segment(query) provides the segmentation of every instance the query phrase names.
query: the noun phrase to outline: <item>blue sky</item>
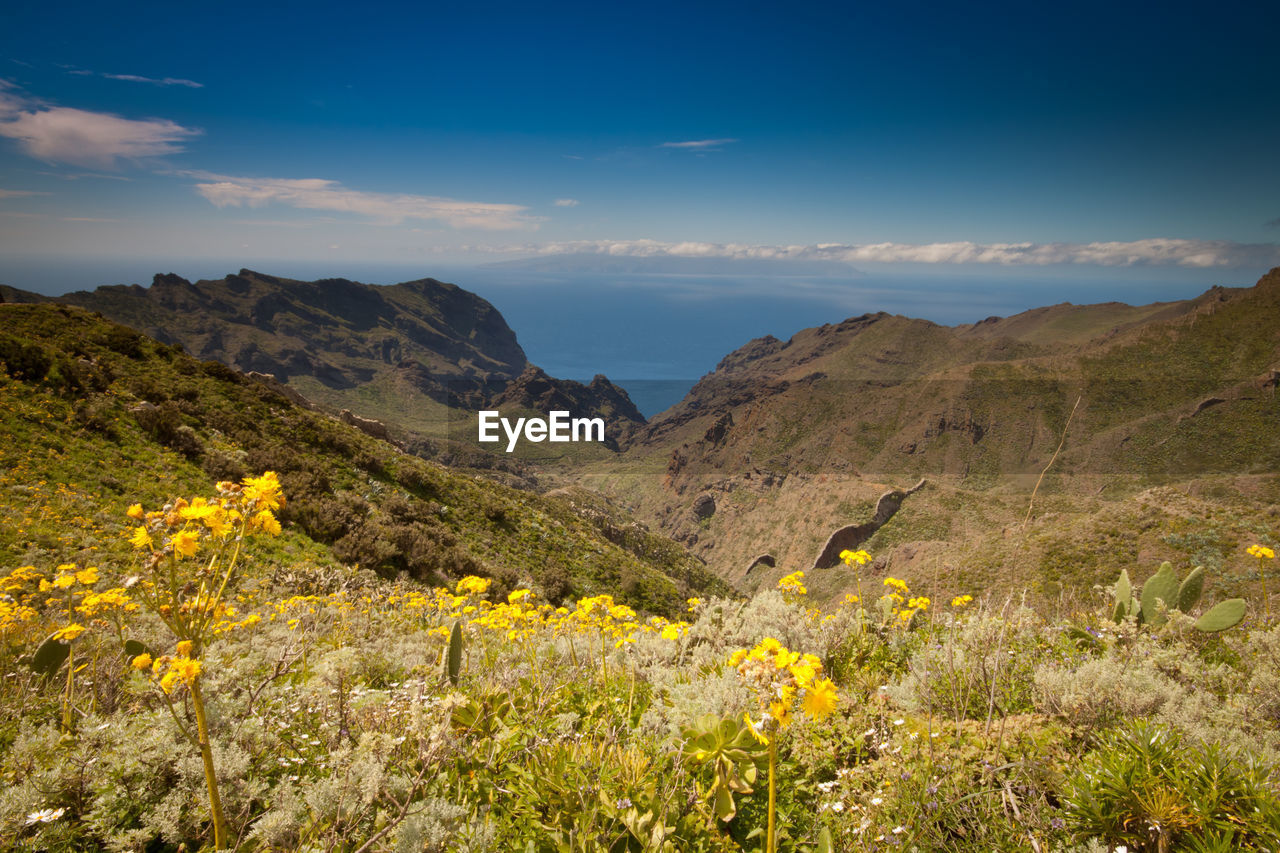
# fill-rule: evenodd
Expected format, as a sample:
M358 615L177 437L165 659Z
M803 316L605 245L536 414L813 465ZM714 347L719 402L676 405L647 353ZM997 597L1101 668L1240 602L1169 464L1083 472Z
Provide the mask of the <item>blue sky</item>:
M0 280L23 287L21 271L47 257L69 263L127 259L143 268L319 265L349 276L372 263L422 268L570 254L636 258L770 259L785 264L828 260L862 271L1125 280L1125 276L1246 285L1280 260L1280 107L1274 59L1280 13L1273 3L722 3L72 4L10 4L0 36Z

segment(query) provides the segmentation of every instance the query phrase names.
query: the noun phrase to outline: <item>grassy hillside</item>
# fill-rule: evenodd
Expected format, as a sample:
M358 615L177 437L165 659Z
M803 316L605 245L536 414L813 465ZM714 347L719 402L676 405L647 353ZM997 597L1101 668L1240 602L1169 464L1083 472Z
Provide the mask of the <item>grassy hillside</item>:
M988 568L967 570L974 583L1010 583L1051 594L1064 587L1088 588L1135 553L1163 554L1167 518L1141 528L1128 552L1077 561L1069 585L1057 579L1055 552L1085 549L1091 531L1149 511L1132 503L1151 487L1176 485L1184 496L1204 489L1241 496L1251 525L1267 522L1267 507L1257 496L1271 493L1280 463L1280 270L1248 289L1213 289L1194 300L1145 306L1055 306L953 328L881 313L801 332L787 341L759 338L726 357L681 403L640 430L622 458L581 467L581 481L617 497L703 557L719 575L738 581L756 555L770 554L778 566L758 578L767 584L791 569L808 568L828 535L840 527L866 521L879 493L928 478L931 486L907 500L901 514L874 540L887 571L948 573L967 556ZM1032 489L1052 460L1027 526ZM830 592L842 595L843 587L833 579ZM1040 535L1035 526L1064 529Z
M530 584L552 599L608 592L635 606L661 612L679 611L690 594L723 587L680 549L647 547L615 534L617 514L581 513L565 501L508 488L486 479L424 461L323 414L295 405L271 384L252 380L216 362L204 362L79 309L62 305L2 305L0 341L0 430L6 439L0 449L5 476L0 509L13 522L0 527L0 566L87 558L104 550L117 557L125 552L123 510L134 500L159 504L174 495L205 489L215 481L276 470L291 497L282 515L287 531L279 558L315 564L317 572L331 577L343 565L439 584L472 573L496 578L501 589Z

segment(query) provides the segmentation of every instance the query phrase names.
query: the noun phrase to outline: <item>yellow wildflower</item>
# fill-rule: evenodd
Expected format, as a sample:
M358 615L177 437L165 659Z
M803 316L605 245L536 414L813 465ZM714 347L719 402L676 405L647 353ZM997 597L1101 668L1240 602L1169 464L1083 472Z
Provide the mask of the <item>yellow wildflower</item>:
M266 533L273 536L278 536L282 531L281 525L269 509L263 509L253 516L250 523L251 528L261 530Z
M182 508L179 512L180 517L185 520L199 520L207 518L221 508L216 504L210 504L204 497L196 497L190 504Z
M181 657L189 657L193 646L192 642L188 640L184 640L177 643L176 650L177 655Z
M701 599L697 597L694 597L687 599L687 608L689 612L693 612L701 603Z
M77 623L72 623L63 627L53 634L53 638L57 640L62 640L71 641L75 639L87 630L84 626Z
M69 573L67 574L60 575L52 582L52 586L59 589L65 589L74 585L76 579L74 573Z
M145 527L138 527L128 541L138 550L149 548L153 545L153 540L151 535Z
M201 661L187 658L181 658L173 661L169 675L175 673L188 685L193 684L201 670Z
M511 592L508 596L508 604L515 604L518 602L531 595L531 590L527 589L518 589Z
M972 596L967 594L953 598L951 604L952 608L962 608L973 600Z
M284 503L284 499L280 492L281 487L276 472L272 471L267 471L259 477L248 477L243 480L244 488L243 494L251 501L256 501L264 508L270 510L278 509Z
M183 530L174 535L170 541L176 553L183 557L191 557L195 555L198 547L198 537L196 533L187 530Z
M839 554L839 558L847 565L852 567L855 563L860 566L865 564L871 561L871 556L867 551L863 550L854 551L846 549Z
M678 640L680 637L680 627L676 624L672 623L664 626L661 630L661 637L665 640Z
M803 571L797 571L782 578L778 583L777 588L784 592L799 595L804 595L808 593L803 581L805 574Z
M140 504L132 504L127 511L127 516L136 520L142 520L145 516L144 510Z
M466 596L471 595L480 595L485 593L491 585L492 580L488 578L483 578L472 575L468 575L459 580L456 589L458 595Z
M764 721L763 719L758 723L752 720L749 713L744 713L744 721L753 737L762 745L768 745L769 741L767 736L764 733Z
M90 586L98 581L98 568L91 566L82 571L76 572L74 576L76 581L85 586Z
M161 678L160 685L163 691L167 694L171 693L175 684L179 681L180 677L178 672L171 669Z
M1274 559L1275 553L1273 549L1265 546L1254 544L1247 549L1247 553L1260 559Z
M822 679L809 685L802 703L805 713L812 717L821 718L830 714L835 708L838 702L838 694L835 686L830 679Z
M131 667L139 671L145 671L151 668L153 661L150 654L145 652L131 659Z
M213 535L221 537L225 535L228 531L230 527L228 513L220 506L216 506L214 512L203 518L203 522Z

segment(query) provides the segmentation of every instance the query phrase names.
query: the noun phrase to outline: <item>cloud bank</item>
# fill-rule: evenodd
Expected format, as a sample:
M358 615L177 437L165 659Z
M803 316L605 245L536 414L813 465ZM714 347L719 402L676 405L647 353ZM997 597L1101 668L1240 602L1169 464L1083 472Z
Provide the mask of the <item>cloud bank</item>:
M855 264L860 263L983 264L1044 266L1062 264L1109 266L1159 265L1198 268L1237 267L1265 267L1280 265L1280 245L1168 238L1153 238L1144 240L1083 243L993 243L955 242L924 244L880 243L858 245L830 244L776 246L698 242L666 242L651 240L595 241L573 241L490 250L495 252L541 255L574 254L595 254L624 257L659 257L833 261Z
M526 208L520 205L476 202L420 195L379 193L348 189L336 181L323 179L248 178L196 173L191 176L203 181L194 187L199 194L218 207L257 207L277 203L300 209L349 213L367 217L378 224L397 224L409 219L442 221L455 228L476 228L494 230L536 229L538 219L525 214Z

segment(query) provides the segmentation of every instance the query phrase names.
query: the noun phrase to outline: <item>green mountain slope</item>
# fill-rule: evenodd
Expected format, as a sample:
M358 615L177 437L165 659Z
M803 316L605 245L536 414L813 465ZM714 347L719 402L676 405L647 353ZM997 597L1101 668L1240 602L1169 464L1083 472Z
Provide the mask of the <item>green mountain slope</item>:
M768 553L779 567L764 578L809 565L834 529L868 521L879 494L928 478L930 487L904 502L902 513L869 542L891 551L890 563L902 568L930 550L910 544L934 541L999 557L989 576L1039 577L1039 546L1008 554L999 544L1024 517L1039 474L1053 463L1039 494L1040 507L1081 515L1066 526L1101 524L1119 508L1104 499L1130 497L1152 486L1206 479L1257 494L1257 482L1280 471L1280 276L1277 269L1250 288L1211 290L1193 300L1147 305L1054 306L955 328L888 314L868 315L798 333L789 340L758 338L729 355L676 406L637 432L624 457L585 468L582 481L627 500L630 507L700 553L721 576L742 580L752 558ZM1070 493L1073 500L1059 507L1055 496Z
M0 468L5 472L0 491L0 565L46 564L124 554L125 508L136 501L153 507L176 495L208 493L212 482L271 469L279 472L289 501L282 516L289 534L281 542L291 561L308 560L329 575L348 565L439 584L472 572L493 577L505 588L530 582L553 599L606 592L655 612L679 612L688 594L727 589L680 548L644 530L602 501L588 510L568 500L524 492L419 459L334 418L295 404L272 383L249 378L215 361L201 361L84 310L67 306L2 304L0 310Z
M166 343L178 343L198 358L219 361L242 371L268 374L317 403L336 412L342 409L389 424L404 440L475 442L475 411L501 403L507 408L529 403L521 393L526 372L534 369L501 314L489 302L455 285L428 278L384 287L337 279L303 282L243 269L222 279L190 282L176 275L156 275L151 287L116 285L68 294L56 301L82 306ZM572 402L575 416L603 416L628 429L645 421L621 388L601 376L590 385L542 376L558 397ZM42 302L48 299L7 287L0 297L11 302Z

